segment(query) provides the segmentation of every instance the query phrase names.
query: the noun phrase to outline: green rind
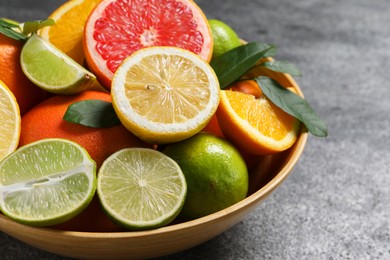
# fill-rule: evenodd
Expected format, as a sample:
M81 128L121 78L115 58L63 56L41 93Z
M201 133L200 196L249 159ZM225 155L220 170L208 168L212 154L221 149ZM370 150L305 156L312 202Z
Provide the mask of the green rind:
M188 187L186 201L178 218L185 220L189 220L199 218L216 212L224 209L244 199L248 193L249 180L247 168L244 160L237 149L226 140L206 133L199 133L199 134L180 142L167 145L163 152L177 162L181 168L185 176Z
M98 88L99 83L94 75L64 53L51 44L35 34L32 34L22 48L20 59L23 72L32 82L41 88L51 93L58 94L75 94L93 88Z
M102 206L103 210L112 221L122 227L129 230L148 230L158 228L167 225L173 221L179 214L184 204L186 196L187 190L187 185L183 174L178 164L173 160L162 153L158 151L152 149L146 148L127 148L119 151L108 157L101 167L98 174L97 191L98 196ZM179 173L182 177L183 183L182 181L183 188L180 200L180 204L176 205L176 210L171 212L171 214L166 216L162 219L147 222L143 221L142 223L129 220L127 220L117 214L107 202L105 199L105 195L102 189L103 181L103 177L105 174L106 168L110 163L112 159L116 158L118 154L127 152L138 151L147 151L160 154L173 165L180 171ZM123 197L123 192L117 195Z
M32 220L27 217L25 218L16 216L7 211L3 201L3 195L1 191L0 194L0 208L3 214L7 216L17 222L28 225L40 227L45 226L49 226L59 224L64 222L74 217L82 212L86 208L92 200L94 196L97 186L96 168L96 164L91 158L85 149L76 143L68 140L57 138L51 138L38 141L24 146L20 148L10 155L7 158L0 162L0 171L4 165L8 160L17 154L38 144L44 142L66 142L74 146L82 152L83 156L83 163L89 163L90 170L88 174L92 174L92 180L90 179L88 194L85 199L79 202L77 206L67 211L62 214L59 214L49 218ZM0 180L0 192L4 187ZM20 165L18 166L22 167L25 165Z

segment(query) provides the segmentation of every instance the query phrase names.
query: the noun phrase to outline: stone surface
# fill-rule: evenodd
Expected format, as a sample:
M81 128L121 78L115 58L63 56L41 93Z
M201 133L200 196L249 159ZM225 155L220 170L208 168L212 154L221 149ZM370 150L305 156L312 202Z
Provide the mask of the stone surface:
M290 1L286 0L253 0L249 1L221 0L198 0L197 2L209 18L221 19L232 26L244 40L271 43L278 46L277 60L290 60L301 69L304 76L297 79L307 99L318 113L328 123L329 135L326 139L310 136L304 154L293 172L281 186L254 211L234 227L212 240L196 247L161 259L390 259L390 89L390 29L389 23L390 5L387 0L368 1L362 0L327 1L313 0ZM61 1L48 0L42 1L2 0L0 4L0 17L7 17L21 20L45 18ZM1 259L68 259L30 247L0 232L0 249Z

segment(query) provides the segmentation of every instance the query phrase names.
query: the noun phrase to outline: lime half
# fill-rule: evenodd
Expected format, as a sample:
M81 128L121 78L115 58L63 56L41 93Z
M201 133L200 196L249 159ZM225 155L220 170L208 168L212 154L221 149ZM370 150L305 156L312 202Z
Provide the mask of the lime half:
M63 139L45 139L27 145L20 148L0 162L0 206L3 213L18 222L29 225L36 226L47 226L61 223L75 216L85 209L92 199L96 189L96 167L95 163L84 149L76 143Z
M35 34L33 34L27 41L23 47L21 53L21 66L23 71L28 78L38 86L49 92L57 94L73 94L81 92L87 89L98 89L100 86L95 76L90 72L76 62L53 45Z
M103 207L107 213L114 221L128 229L136 230L156 228L163 226L171 222L179 213L184 203L187 190L187 187L183 173L177 163L162 153L152 149L142 148L127 148L119 151L110 156L103 164L99 171L98 176L97 192Z

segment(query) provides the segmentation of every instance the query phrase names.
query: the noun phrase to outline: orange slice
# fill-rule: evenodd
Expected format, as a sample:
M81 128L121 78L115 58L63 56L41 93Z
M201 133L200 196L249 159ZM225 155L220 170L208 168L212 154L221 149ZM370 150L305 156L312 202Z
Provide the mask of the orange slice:
M69 56L80 64L82 65L84 61L84 53L82 45L82 40L84 32L84 25L90 13L93 9L101 0L74 0L72 1L68 1L56 9L49 17L55 21L55 25L45 27L39 31L39 35L43 38L47 40Z
M217 111L217 116L221 130L225 136L229 140L242 150L252 154L260 155L283 151L291 147L297 139L300 123L296 118L286 113L267 99L261 91L258 99L253 95L231 90L223 90L220 95L221 97L220 104ZM248 88L253 87L253 81L248 81Z

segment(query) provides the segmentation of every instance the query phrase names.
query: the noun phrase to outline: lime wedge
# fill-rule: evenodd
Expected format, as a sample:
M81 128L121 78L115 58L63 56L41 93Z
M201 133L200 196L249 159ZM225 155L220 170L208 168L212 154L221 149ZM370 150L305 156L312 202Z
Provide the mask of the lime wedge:
M47 226L61 223L75 216L85 209L92 199L96 189L96 167L95 163L89 156L85 149L76 143L63 139L44 139L22 147L17 150L0 162L0 206L1 210L4 214L18 222L29 225L36 226Z
M110 156L103 164L99 171L98 176L97 192L103 207L109 216L116 222L126 228L134 230L150 229L160 227L168 224L178 215L184 203L187 190L186 182L183 174L178 164L169 157L158 151L146 148L127 148L119 151Z
M23 71L28 78L38 86L49 92L57 94L73 94L81 92L87 89L94 89L101 88L95 76L90 72L76 62L53 45L35 34L32 35L23 46L21 53L21 66Z

